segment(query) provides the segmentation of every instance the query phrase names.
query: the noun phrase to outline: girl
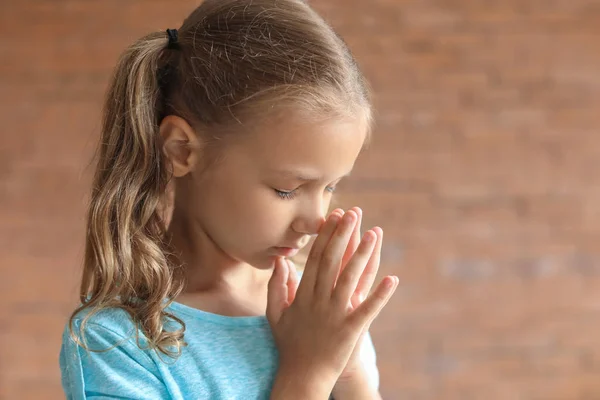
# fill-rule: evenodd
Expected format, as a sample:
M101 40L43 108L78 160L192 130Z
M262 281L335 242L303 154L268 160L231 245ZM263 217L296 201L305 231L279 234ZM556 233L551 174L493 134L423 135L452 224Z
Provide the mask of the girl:
M88 216L85 258L80 296L81 306L74 311L65 330L60 359L63 386L68 399L326 399L331 395L337 400L379 398L374 351L366 331L397 287L397 277L388 276L370 293L379 263L382 229L373 227L360 238L361 209L336 210L324 218L336 185L351 169L370 132L371 110L366 84L347 46L303 0L206 0L192 13L178 30L148 34L128 48L119 61L105 103L101 141ZM300 282L293 265L289 260L317 233Z

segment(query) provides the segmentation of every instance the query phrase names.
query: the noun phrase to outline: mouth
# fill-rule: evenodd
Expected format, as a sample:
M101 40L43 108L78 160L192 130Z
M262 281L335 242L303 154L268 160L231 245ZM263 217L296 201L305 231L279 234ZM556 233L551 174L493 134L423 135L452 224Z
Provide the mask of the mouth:
M277 254L278 255L286 257L291 257L297 254L300 250L300 248L294 247L275 247L273 248Z

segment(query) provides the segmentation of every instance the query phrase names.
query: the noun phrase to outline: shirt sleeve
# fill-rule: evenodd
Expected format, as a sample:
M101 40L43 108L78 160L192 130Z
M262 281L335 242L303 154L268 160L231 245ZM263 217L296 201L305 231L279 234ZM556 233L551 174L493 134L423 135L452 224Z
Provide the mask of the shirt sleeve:
M138 346L136 337L127 337L101 325L90 322L85 326L85 339L88 348L92 350L106 350L100 352L87 350L73 340L67 328L64 333L60 356L61 378L64 391L67 399L91 399L95 400L110 399L166 399L170 397L166 387L160 378L155 364L148 354ZM80 323L76 319L73 324L74 332L79 332Z
M379 390L379 385L380 381L379 372L377 365L377 360L375 348L371 337L368 331L362 343L362 346L360 350L359 357L367 372L369 380L371 386Z

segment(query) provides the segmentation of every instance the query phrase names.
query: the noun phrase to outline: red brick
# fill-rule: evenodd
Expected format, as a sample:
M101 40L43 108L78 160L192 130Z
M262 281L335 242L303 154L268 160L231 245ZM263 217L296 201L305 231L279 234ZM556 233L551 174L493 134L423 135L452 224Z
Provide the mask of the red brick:
M365 213L365 226L381 225L386 233L380 274L399 274L401 286L372 328L381 370L381 391L385 399L600 399L599 367L600 255L597 236L600 231L600 194L598 130L600 123L600 52L600 8L595 0L513 0L490 2L473 0L399 1L325 0L313 3L346 38L373 87L377 114L373 145L358 161L352 177L340 188L339 205L361 205ZM88 165L99 132L102 97L117 56L128 43L150 31L176 27L197 2L189 0L173 2L108 0L100 2L30 0L0 4L0 117L3 123L0 152L0 266L0 399L62 398L57 362L62 324L76 300L83 246L84 216L91 171Z

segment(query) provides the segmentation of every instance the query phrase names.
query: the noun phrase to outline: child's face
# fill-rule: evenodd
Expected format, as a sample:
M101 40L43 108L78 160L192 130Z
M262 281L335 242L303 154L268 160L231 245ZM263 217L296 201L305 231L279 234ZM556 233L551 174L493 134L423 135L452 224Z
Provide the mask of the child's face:
M311 123L297 118L266 124L253 132L241 134L226 147L223 160L197 178L192 191L193 204L188 204L188 211L211 240L230 257L262 269L271 267L276 256L291 256L298 251L284 248L302 248L318 230L323 221L332 197L332 190L342 177L349 174L362 147L366 136L366 128L357 121ZM288 199L282 192L291 192Z

